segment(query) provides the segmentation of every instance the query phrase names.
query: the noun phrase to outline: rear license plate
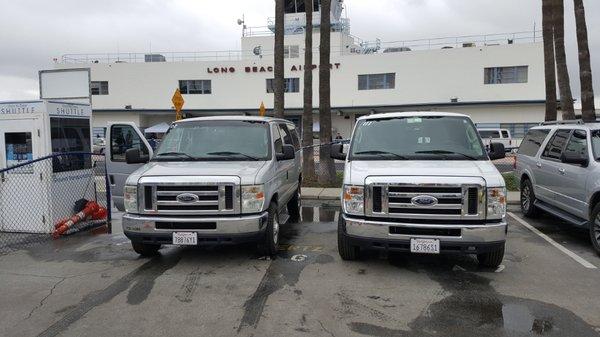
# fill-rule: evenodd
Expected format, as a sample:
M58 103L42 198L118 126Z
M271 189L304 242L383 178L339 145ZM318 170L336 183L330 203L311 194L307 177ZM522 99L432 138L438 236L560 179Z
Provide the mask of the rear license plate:
M410 239L410 250L412 253L429 254L440 254L440 241L437 239Z
M189 232L174 232L173 235L173 244L178 245L197 245L197 233Z

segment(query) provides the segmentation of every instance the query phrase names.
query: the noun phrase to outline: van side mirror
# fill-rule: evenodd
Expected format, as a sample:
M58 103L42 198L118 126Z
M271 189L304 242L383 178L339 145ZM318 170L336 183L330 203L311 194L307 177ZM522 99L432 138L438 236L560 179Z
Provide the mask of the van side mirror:
M131 149L126 150L125 155L126 163L129 164L144 164L149 162L149 156L147 155L142 155L140 149L135 148L131 148Z
M587 166L589 162L589 161L586 155L574 152L564 152L561 156L561 160L563 163L570 164L585 166Z
M282 149L282 153L278 153L276 154L276 158L279 162L280 161L290 160L295 158L295 149L293 145L285 144Z
M490 160L495 160L502 159L506 157L505 146L501 143L491 143L490 145L490 149L489 154Z
M330 156L332 159L343 160L345 161L347 156L344 152L343 154L343 144L339 143L337 144L333 144L331 147Z

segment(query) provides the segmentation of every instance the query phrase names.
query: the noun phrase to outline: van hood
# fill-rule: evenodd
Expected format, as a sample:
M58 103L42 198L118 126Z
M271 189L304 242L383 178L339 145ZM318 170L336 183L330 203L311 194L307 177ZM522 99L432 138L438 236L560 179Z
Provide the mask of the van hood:
M203 161L199 162L151 162L143 166L131 174L127 180L127 184L135 185L141 177L156 176L230 176L239 177L241 184L255 184L258 175L267 162L264 161Z
M433 160L429 161L391 161L352 161L347 163L346 168L344 182L346 184L351 184L364 185L366 177L385 176L425 176L464 177L482 177L486 182L487 186L505 186L505 181L491 161L454 161L450 160L446 161Z

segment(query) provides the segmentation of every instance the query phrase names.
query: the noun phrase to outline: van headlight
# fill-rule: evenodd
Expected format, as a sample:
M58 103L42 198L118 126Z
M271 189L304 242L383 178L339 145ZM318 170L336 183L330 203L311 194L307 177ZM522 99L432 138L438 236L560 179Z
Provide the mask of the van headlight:
M138 211L138 207L137 198L138 200L137 191L137 186L125 186L124 189L124 203L125 211L128 213L137 213Z
M242 213L256 213L262 211L264 204L265 198L264 189L264 185L251 185L247 186L241 186L241 204Z
M346 214L359 215L364 215L364 187L362 186L345 185L343 192L343 201L344 211Z
M496 187L492 188L487 188L487 219L501 219L505 217L506 211L506 196L507 192L505 187Z

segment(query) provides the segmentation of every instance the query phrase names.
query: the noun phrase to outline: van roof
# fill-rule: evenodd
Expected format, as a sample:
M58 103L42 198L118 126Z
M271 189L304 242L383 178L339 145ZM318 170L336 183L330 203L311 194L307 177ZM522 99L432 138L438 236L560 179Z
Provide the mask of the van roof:
M221 116L199 117L192 118L181 120L174 123L182 123L200 121L242 121L265 122L277 122L294 123L290 121L285 119L269 117L253 116L242 116L239 115L235 116Z
M361 117L357 120L371 120L392 118L415 117L464 117L469 118L469 116L463 114L448 112L430 112L417 111L413 112L398 112L388 113L374 114L366 116Z

